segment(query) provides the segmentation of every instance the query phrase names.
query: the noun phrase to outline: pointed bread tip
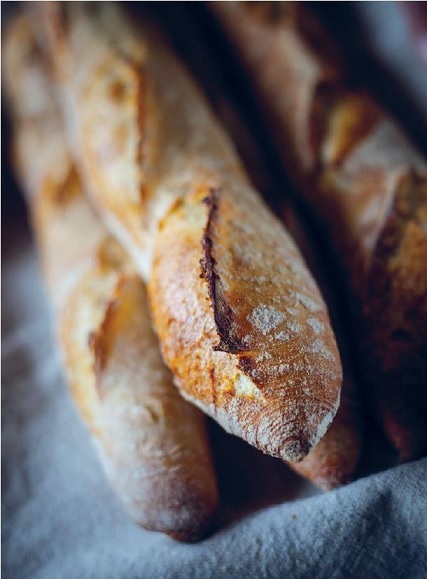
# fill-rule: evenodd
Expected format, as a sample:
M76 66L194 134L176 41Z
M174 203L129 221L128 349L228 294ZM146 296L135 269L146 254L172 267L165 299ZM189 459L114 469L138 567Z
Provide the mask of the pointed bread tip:
M305 440L295 439L286 441L281 450L281 457L285 460L292 462L300 462L306 457L309 452L311 448L310 444Z

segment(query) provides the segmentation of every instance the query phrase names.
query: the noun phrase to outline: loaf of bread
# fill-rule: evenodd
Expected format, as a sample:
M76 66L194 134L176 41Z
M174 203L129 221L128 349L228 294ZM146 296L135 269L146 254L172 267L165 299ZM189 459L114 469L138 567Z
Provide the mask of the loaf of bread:
M241 55L265 109L286 166L309 205L323 225L332 246L338 255L351 290L355 316L359 326L360 357L368 390L386 434L404 461L424 455L427 446L427 166L399 128L365 92L348 88L336 56L339 52L306 8L296 3L268 2L212 2L211 7Z
M283 190L283 179L275 168L270 152L264 148L264 142L254 128L244 122L244 105L234 100L236 87L227 81L222 59L217 57L218 47L209 36L214 30L201 26L199 18L193 18L193 5L168 4L155 7L161 11L162 25L167 26L175 46L179 47L180 55L191 68L207 94L215 112L226 127L256 188L275 206L275 211L283 220L288 231L296 242L318 284L329 310L340 352L343 366L343 379L340 406L327 432L316 446L303 461L296 463L287 462L287 466L325 490L335 488L354 480L365 466L365 462L360 465L362 456L368 454L363 446L365 430L361 405L361 387L353 367L350 353L349 338L336 284L322 247L304 214L290 201L291 193L284 201ZM206 25L211 24L207 18Z
M92 199L107 226L129 251L148 285L152 315L164 358L182 394L219 422L228 431L239 436L266 453L292 461L302 460L323 436L337 410L342 376L339 356L325 304L296 247L278 219L271 214L251 186L231 144L182 66L178 63L150 20L130 24L121 7L113 3L48 3L40 8L61 93L70 142Z
M157 340L152 329L145 289L129 258L96 217L84 196L82 186L67 149L65 137L49 84L49 80L27 19L20 17L9 28L5 45L5 76L13 118L14 138L14 164L27 195L49 289L55 304L60 339L73 397L92 435L108 478L131 517L146 528L164 532L179 540L194 541L206 533L217 508L218 494L204 418L201 412L182 399L162 361Z

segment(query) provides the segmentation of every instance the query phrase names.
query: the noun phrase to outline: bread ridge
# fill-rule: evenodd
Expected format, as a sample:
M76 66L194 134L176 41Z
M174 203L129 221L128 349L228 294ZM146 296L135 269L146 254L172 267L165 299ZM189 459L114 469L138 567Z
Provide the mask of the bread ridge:
M198 90L149 24L139 23L135 33L116 5L100 5L89 14L84 5L62 6L67 16L53 20L45 14L52 44L51 53L61 73L59 81L67 97L62 101L79 128L73 135L74 149L96 206L127 248L136 258L140 273L147 280L154 325L159 336L163 355L182 393L225 427L265 452L291 460L301 460L324 434L338 406L341 375L339 357L324 303L292 240L251 188L231 144L211 114ZM311 317L318 321L323 331L315 337L306 321ZM127 180L118 195L114 179ZM120 103L116 100L117 78L121 80ZM130 134L121 143L117 127ZM92 55L82 62L80 55ZM264 262L272 264L268 272Z

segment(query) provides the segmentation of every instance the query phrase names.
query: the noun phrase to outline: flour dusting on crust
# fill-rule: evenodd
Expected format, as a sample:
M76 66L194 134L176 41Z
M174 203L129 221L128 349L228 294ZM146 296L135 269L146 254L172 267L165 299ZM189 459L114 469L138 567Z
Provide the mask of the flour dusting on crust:
M280 324L285 318L283 313L270 306L259 305L252 313L248 318L252 325L261 331L265 335L267 334Z

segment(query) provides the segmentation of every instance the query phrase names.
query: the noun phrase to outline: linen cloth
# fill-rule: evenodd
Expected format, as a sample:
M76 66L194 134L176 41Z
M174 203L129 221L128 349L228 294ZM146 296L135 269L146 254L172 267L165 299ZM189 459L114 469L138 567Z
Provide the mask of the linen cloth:
M243 577L254 578L406 578L423 579L427 577L427 458L364 478L339 490L322 494L296 476L278 461L265 457L244 443L222 433L218 427L211 427L223 505L216 528L210 537L195 545L179 544L160 534L141 529L128 519L106 482L87 433L73 405L63 377L60 358L53 341L52 316L40 276L34 248L21 206L7 214L3 228L2 347L2 463L2 514L3 576L10 579L187 578ZM402 51L414 58L404 35L395 7L387 2L385 10L368 3L360 12L361 19L369 24L367 31L380 42L379 53L384 49L385 61L399 72ZM380 22L394 32L394 47L384 47L374 27ZM414 84L410 84L411 73L406 72L404 79L418 99L426 83L416 74ZM389 58L390 48L400 54L398 61Z

